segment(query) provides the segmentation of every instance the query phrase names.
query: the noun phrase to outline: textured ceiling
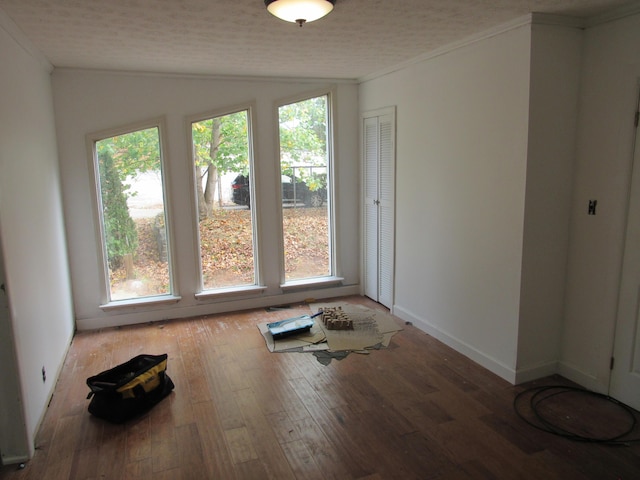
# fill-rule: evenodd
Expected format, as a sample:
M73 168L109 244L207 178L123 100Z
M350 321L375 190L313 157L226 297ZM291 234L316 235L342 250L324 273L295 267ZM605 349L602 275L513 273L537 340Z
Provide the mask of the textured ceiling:
M334 11L326 17L303 27L281 21L267 13L263 0L0 0L0 8L55 67L126 70L170 73L355 79L374 74L449 44L533 12L589 17L631 4L625 0L337 0Z

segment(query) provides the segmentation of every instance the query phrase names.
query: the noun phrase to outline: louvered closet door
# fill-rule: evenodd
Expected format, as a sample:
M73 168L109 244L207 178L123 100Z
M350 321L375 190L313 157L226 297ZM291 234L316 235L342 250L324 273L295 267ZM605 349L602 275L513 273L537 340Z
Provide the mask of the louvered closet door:
M379 155L378 144L378 117L364 119L364 219L364 273L365 295L378 301L378 207L378 159Z
M389 308L393 306L394 260L394 195L395 175L394 140L393 136L394 130L393 115L379 116L379 147L380 153L379 157L378 196L379 200L378 209L378 245L379 269L378 273L379 281L378 301Z
M393 304L394 266L394 238L395 234L394 221L395 153L395 113L392 108L363 115L364 183L364 273L365 295L390 308Z

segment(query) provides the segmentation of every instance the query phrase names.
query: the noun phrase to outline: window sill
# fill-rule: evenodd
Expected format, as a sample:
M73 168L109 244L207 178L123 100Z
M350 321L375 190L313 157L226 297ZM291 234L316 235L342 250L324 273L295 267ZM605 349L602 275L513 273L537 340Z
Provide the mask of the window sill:
M263 293L268 287L252 285L245 287L238 287L224 288L212 290L208 290L195 294L195 298L198 300L205 300L215 298L232 297L245 295L259 293Z
M341 277L330 276L332 277L323 277L309 278L307 279L290 281L284 284L280 285L280 287L283 291L287 291L300 290L307 289L315 287L324 287L338 285L342 283L344 279Z
M102 310L106 312L115 310L130 309L142 307L162 305L176 303L181 300L182 296L166 295L153 297L138 298L123 300L113 301L99 306Z

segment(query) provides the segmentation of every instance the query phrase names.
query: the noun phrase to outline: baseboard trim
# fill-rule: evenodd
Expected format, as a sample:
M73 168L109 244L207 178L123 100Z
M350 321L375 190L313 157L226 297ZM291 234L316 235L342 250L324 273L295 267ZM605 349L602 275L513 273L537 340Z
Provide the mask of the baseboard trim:
M535 380L557 374L559 369L557 360L535 366L523 368L518 368L516 372L516 384L519 384Z
M277 295L264 295L255 297L238 299L227 297L214 302L208 301L199 305L193 305L182 307L176 306L169 308L150 308L146 311L140 312L135 308L123 313L119 311L112 314L99 317L79 319L76 320L76 327L80 331L122 326L184 318L203 315L207 315L259 308L298 302L302 302L309 298L322 299L347 296L360 294L360 285L348 285L335 287L312 289L285 293Z
M596 377L586 373L566 362L559 362L558 367L558 373L565 378L572 381L585 388L592 391L604 394L608 393L608 381L604 382Z
M10 465L11 465L28 462L29 458L28 456L20 455L4 455L3 453L0 464L5 466Z
M483 367L512 384L516 384L517 376L516 371L493 358L476 349L467 343L456 338L441 330L424 319L417 316L411 312L398 305L394 305L393 314L405 321L411 322L415 326L473 361Z
M28 433L29 437L29 446L28 459L34 458L33 457L37 448L36 441L37 435L43 423L49 406L54 395L56 386L62 372L73 341L74 333L68 338L64 353L61 357L56 369L54 377L52 379L47 397L47 401L45 404L43 409L40 414L33 431Z

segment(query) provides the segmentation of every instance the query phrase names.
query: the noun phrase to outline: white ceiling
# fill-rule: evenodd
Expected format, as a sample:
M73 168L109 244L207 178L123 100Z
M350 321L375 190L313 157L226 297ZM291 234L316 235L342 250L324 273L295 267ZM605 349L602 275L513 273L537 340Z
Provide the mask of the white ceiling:
M0 0L0 8L44 55L54 67L64 67L192 74L328 78L356 79L375 74L440 48L534 12L574 16L585 18L604 14L613 9L640 4L626 0L337 0L334 11L324 18L303 27L281 21L267 13L263 0Z

